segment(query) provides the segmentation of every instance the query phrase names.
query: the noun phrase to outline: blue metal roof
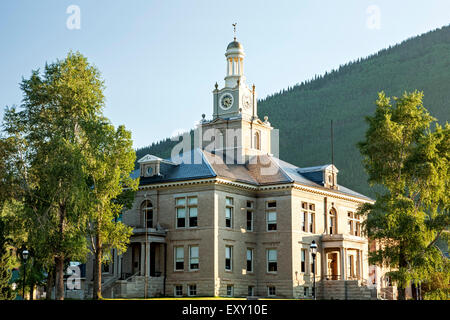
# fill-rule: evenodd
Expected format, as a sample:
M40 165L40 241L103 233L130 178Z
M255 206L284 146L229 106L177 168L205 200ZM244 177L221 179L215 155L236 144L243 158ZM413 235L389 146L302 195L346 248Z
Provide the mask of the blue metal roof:
M230 165L222 163L216 163L213 158L214 155L209 154L207 158L203 150L197 148L180 155L181 162L171 159L167 159L168 161L179 164L172 164L165 162L160 162L160 175L140 178L140 185L145 185L157 183L192 180L206 178L212 178L218 176L255 185L279 184L283 183L296 182L308 186L324 189L328 191L357 197L373 201L373 199L340 185L338 190L329 189L324 187L323 176L323 171L330 166L330 164L316 167L300 168L277 158L266 155L280 169L272 174L272 176L265 176L257 174L258 168L244 164L234 164ZM141 174L139 169L132 171L131 177L136 178ZM201 159L200 164L193 161ZM213 162L209 163L208 158L211 158Z
M160 163L160 175L149 177L140 177L140 185L144 185L156 183L167 182L190 180L215 177L216 175L206 159L200 149L196 149L183 153L181 158L183 162L173 165L163 162ZM140 173L139 168L132 173L132 177L139 177ZM194 163L200 158L200 163Z

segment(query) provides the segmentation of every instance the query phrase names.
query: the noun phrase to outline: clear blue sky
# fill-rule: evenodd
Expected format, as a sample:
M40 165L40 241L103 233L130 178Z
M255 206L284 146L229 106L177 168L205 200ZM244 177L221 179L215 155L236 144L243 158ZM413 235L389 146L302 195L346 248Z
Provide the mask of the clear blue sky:
M107 103L105 114L116 125L123 124L133 132L134 147L142 147L169 136L176 130L192 128L203 112L210 118L212 111L212 90L216 81L222 86L226 68L224 52L233 35L231 23L238 22L237 36L246 51L245 71L248 84L255 83L260 98L337 67L347 62L367 55L411 37L450 23L450 0L371 1L361 0L336 1L332 0L253 1L245 0L164 1L138 0L119 1L43 0L1 0L0 5L0 96L1 118L4 106L20 105L22 96L18 85L23 76L28 78L32 69L42 68L47 63L64 57L69 50L78 50L99 68L105 81ZM69 16L65 9L71 4L79 6L81 13L80 29L69 30L65 24ZM379 10L379 28L368 28L374 11L366 12L370 5L376 5Z

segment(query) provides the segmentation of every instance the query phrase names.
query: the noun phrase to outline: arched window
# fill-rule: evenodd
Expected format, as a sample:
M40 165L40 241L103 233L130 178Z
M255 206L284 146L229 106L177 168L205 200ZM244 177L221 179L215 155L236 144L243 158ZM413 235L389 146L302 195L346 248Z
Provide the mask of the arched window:
M146 200L141 204L141 208L142 216L144 222L144 226L147 228L153 228L153 207L151 201L147 200Z
M335 209L336 208L332 208L329 213L329 234L336 234L337 232L337 213Z
M257 130L254 134L254 148L258 150L261 150L261 145L260 132L258 131Z

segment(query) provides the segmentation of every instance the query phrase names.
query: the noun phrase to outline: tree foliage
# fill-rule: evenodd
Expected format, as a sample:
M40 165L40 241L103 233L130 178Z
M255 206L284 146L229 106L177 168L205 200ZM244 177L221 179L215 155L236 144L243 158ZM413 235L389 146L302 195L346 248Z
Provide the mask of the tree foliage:
M448 228L450 224L449 184L450 180L449 164L450 156L450 124L441 127L422 105L423 92L415 91L411 93L404 93L402 97L394 99L394 104L383 92L379 93L375 115L367 117L368 127L364 141L359 143L364 165L369 177L368 181L372 185L379 184L384 190L378 194L374 205L367 204L361 208L360 214L368 215L364 225L368 237L372 240L376 240L380 245L378 249L370 254L370 262L390 267L393 270L389 273L400 289L400 298L404 298L404 289L412 281L432 281L434 274L448 268L448 261L436 245L439 238L444 239L448 242Z
M16 245L26 247L33 255L34 267L50 271L56 266L57 299L64 299L64 267L68 261L85 261L90 248L87 226L100 215L106 220L117 214L121 206L109 204L126 182L132 187L137 183L127 178L131 170L128 161L134 162L131 145L131 135L122 125L116 130L102 114L104 106L104 84L97 69L93 66L79 53L70 52L65 59L46 65L42 73L38 70L32 71L31 78L22 80L23 101L20 108L13 107L6 110L3 125L5 135L0 145L3 166L7 172L1 182L15 192L4 195L22 204L9 215L12 226L24 226L22 239L18 235ZM112 220L97 226L98 234L110 234L117 229L124 232L111 241L108 237L106 243L112 247L122 247L129 233L121 224L112 224Z

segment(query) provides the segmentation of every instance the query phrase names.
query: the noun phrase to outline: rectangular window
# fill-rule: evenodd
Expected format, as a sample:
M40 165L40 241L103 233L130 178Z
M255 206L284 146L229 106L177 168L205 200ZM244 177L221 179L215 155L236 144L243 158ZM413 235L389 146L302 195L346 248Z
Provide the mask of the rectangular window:
M254 287L252 286L248 286L248 296L252 297L253 295L254 297Z
M247 258L246 256L247 262L247 269L245 269L249 272L253 272L253 249L247 249Z
M360 221L360 217L352 212L348 212L348 232L350 235L359 236L361 235L361 232L360 227L361 229Z
M197 197L188 197L188 203L189 223L189 227L197 227L197 219L198 211L197 207L198 201Z
M249 231L253 231L253 211L247 210L247 221L246 230Z
M267 271L270 272L277 272L277 250L275 249L268 249L267 252Z
M315 214L312 212L310 212L308 216L309 220L308 218L309 224L308 222L309 226L309 232L314 233L315 233L315 224L314 222L315 218Z
M267 202L267 207L270 208L276 208L276 201L271 201Z
M273 231L277 230L277 212L275 211L270 211L266 213L267 217L267 231Z
M189 296L196 296L197 294L197 288L195 284L193 285L189 285Z
M174 296L178 296L178 297L183 295L182 285L176 285L174 288Z
M301 249L301 272L304 273L306 272L306 249Z
M306 232L307 218L307 213L306 211L302 211L301 216L301 230L305 232Z
M226 196L225 222L225 226L228 228L232 228L233 216L233 208L234 210L233 203L233 198L227 197Z
M176 208L177 216L177 228L184 228L186 225L186 209L183 207L179 207L181 208Z
M247 214L246 219L247 221L246 226L246 230L249 231L253 231L253 208L254 206L253 201L247 201Z
M197 207L189 207L189 227L197 227Z
M197 246L190 246L189 249L189 266L190 270L198 270L199 268L199 247Z
M225 270L230 271L232 270L232 247L230 246L226 246L225 249Z
M227 296L229 297L233 297L234 293L234 289L233 285L227 285Z
M268 286L268 296L275 296L276 294L276 290L275 286Z
M302 207L301 222L301 231L312 233L315 233L315 204L312 203L302 202L301 207Z
M304 297L308 297L309 295L309 287L304 287Z
M193 227L197 227L198 223L197 221L198 211L197 207L198 201L197 197L181 197L175 199L176 209L176 227L178 228Z
M175 270L184 270L184 247L175 247Z

